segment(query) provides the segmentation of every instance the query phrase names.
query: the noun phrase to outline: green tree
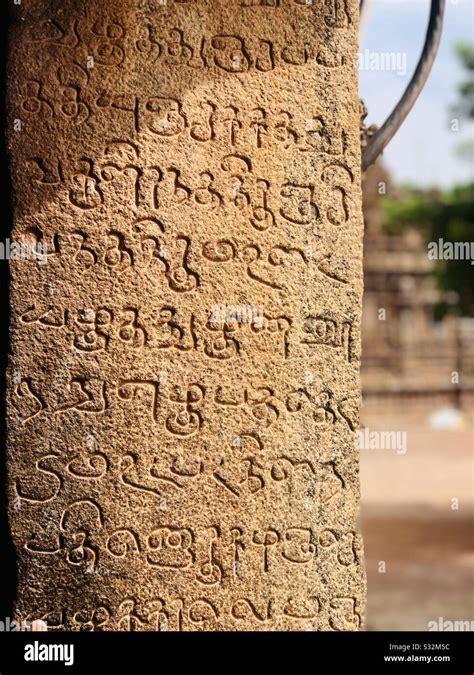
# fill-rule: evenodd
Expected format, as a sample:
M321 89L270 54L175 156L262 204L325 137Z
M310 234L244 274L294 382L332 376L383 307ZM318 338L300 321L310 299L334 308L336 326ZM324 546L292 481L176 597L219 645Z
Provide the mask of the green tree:
M387 198L384 202L387 229L392 232L415 226L422 231L427 245L432 241L439 242L440 238L445 242L469 242L473 240L474 230L474 183L457 187L444 192L414 190L410 188L401 199ZM446 291L455 291L459 298L457 309L462 316L474 316L474 270L469 260L441 260L436 263L435 274L440 288ZM444 315L450 308L444 303L437 308L438 317Z
M457 186L448 191L430 190L418 190L412 187L405 187L397 198L389 196L384 202L386 219L385 227L393 233L407 227L416 227L422 231L427 244L432 241L457 242L469 242L474 239L474 183L469 184ZM442 260L437 263L435 272L439 287L446 291L455 291L459 298L457 309L460 314L466 316L474 316L474 269L469 260ZM458 117L466 120L471 124L474 120L474 45L459 42L456 46L456 53L465 71L465 78L458 86L458 100L453 109ZM474 143L469 141L461 146L459 151L463 156L474 157ZM449 311L448 305L444 304L437 308L438 317Z
M474 45L469 43L459 42L455 48L458 59L463 67L465 73L465 77L458 85L457 89L458 95L458 99L452 108L452 112L456 117L466 121L471 128L474 120ZM457 148L457 152L460 158L464 159L470 163L474 162L474 141L471 133L471 138L460 143Z
M461 42L456 45L455 50L458 58L466 73L465 79L458 84L458 101L455 106L455 110L463 119L474 120L474 45L469 43Z

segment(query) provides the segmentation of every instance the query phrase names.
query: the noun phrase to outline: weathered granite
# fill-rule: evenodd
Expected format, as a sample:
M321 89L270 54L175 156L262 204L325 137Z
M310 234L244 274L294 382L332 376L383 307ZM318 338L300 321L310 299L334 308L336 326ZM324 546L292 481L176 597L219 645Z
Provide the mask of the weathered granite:
M10 522L20 568L16 615L72 630L357 630L363 622L365 584L358 521L359 483L355 431L358 425L362 259L359 116L356 74L357 0L228 2L108 0L104 2L23 0L11 30L9 74L9 140L15 196L14 240L48 246L47 260L11 261L12 345L9 373L9 457Z

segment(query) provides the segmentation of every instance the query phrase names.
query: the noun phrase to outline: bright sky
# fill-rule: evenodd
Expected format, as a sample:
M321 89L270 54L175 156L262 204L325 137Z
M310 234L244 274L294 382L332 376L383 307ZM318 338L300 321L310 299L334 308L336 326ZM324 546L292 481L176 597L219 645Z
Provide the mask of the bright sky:
M408 181L419 186L439 186L448 187L456 183L474 180L474 167L455 155L455 146L462 140L473 136L473 128L463 121L457 134L449 129L453 115L449 108L457 99L457 85L463 78L463 72L454 53L454 46L459 40L472 42L474 38L474 0L446 0L446 6L443 33L437 58L425 88L407 119L384 153L385 162L396 182ZM366 122L381 125L398 101L415 68L423 45L429 13L430 0L366 0L361 35L361 52L389 52L398 53L401 60L406 53L406 75L400 75L393 71L381 71L359 70L360 94L369 110Z

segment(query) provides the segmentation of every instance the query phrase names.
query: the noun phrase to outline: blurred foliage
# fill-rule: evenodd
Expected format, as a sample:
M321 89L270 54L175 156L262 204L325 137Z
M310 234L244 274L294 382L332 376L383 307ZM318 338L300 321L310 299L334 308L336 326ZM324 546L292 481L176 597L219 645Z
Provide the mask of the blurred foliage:
M416 190L412 188L401 190L398 195L386 198L383 202L385 214L385 229L394 234L400 233L405 229L414 227L423 234L426 244L433 241L437 242L441 239L445 242L469 242L473 240L474 228L474 183L457 187L445 192L434 190ZM474 316L474 270L469 260L441 260L437 262L435 274L440 288L446 291L455 291L459 298L457 309L460 314L466 316ZM438 316L448 311L448 305L438 307Z
M458 86L459 99L456 108L462 117L472 120L474 119L474 44L461 42L456 45L455 49L458 58L466 73L466 79L461 82Z
M433 242L469 242L474 239L474 183L457 186L448 191L432 190L420 190L408 185L400 186L396 195L386 198L383 203L386 230L394 234L399 234L407 228L415 228L422 233L426 243ZM458 299L456 311L463 316L474 316L474 269L469 260L439 260L436 265L435 273L439 287L443 290L456 292ZM462 42L455 47L458 58L465 71L465 78L458 86L458 100L452 111L470 123L474 120L474 44ZM474 160L474 142L470 140L463 142L458 148L458 154L469 161ZM436 308L438 318L452 309L446 302Z
M463 141L458 145L456 150L459 157L468 163L472 165L474 162L474 139L469 139L464 141Z
M452 112L455 116L468 121L470 124L474 119L474 44L463 42L459 42L455 48L456 54L465 72L465 79L459 83L457 88L458 96L458 100L452 108ZM461 142L458 147L457 151L460 158L470 163L474 162L474 141L471 134L471 139Z

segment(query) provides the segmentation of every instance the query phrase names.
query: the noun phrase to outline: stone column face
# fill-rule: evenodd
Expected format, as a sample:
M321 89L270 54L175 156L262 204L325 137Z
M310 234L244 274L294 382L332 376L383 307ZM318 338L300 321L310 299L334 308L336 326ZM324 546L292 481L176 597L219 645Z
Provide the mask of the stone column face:
M363 620L365 583L357 520L359 489L355 434L358 424L363 231L360 198L359 114L355 62L358 23L356 0L185 1L121 0L94 3L25 0L15 10L11 33L9 75L9 141L16 213L11 243L21 244L24 258L36 250L36 259L11 260L12 346L9 373L9 488L11 529L18 557L19 579L16 612L23 619L44 619L50 627L75 630L358 630Z

